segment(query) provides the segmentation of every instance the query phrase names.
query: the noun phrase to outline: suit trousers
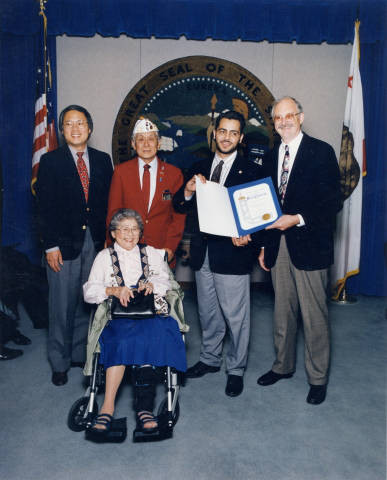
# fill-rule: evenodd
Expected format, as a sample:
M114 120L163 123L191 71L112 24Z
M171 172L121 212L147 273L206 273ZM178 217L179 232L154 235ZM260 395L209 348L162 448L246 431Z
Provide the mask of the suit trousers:
M87 227L84 243L80 254L75 260L64 260L60 272L55 272L47 265L47 275L49 286L49 321L48 344L48 358L53 371L63 372L69 370L71 362L84 362L86 357L86 350L88 329L90 313L90 306L83 301L83 284L87 281L96 253L94 245L89 229Z
M303 324L305 345L305 366L309 384L314 385L323 385L327 384L330 356L330 334L327 303L327 289L328 269L309 271L296 269L290 259L286 243L285 235L282 235L277 259L272 271L272 279L275 292L274 323L274 342L276 357L272 369L275 373L284 374L295 372L297 337L297 321L300 310Z
M205 364L217 367L221 365L223 342L228 328L229 336L229 342L225 360L227 373L242 376L246 367L250 332L250 275L230 275L214 273L210 270L207 251L204 263L200 270L195 273L197 292L199 316L202 330L202 337L200 359Z

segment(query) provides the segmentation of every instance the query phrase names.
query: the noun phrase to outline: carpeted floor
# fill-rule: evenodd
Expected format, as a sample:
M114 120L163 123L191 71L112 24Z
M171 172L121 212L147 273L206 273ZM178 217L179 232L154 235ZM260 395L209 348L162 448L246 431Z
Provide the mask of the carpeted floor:
M51 371L46 359L46 330L33 330L30 320L22 314L21 331L32 339L33 344L24 348L24 355L14 360L0 362L0 480L119 480L124 479L155 480L384 480L386 475L385 370L386 360L385 299L360 296L355 306L330 305L333 349L330 380L326 402L319 406L311 406L305 402L308 390L303 362L303 342L301 333L298 346L298 370L292 379L281 381L270 387L261 387L256 384L257 377L270 369L273 360L272 325L273 297L266 289L259 289L252 292L252 327L248 368L245 375L245 389L238 398L229 398L224 393L226 378L224 371L188 381L180 394L180 416L172 439L156 443L132 444L131 433L135 425L131 404L131 388L122 386L117 405L116 416L127 416L128 438L123 444L98 445L85 441L84 434L71 432L66 425L67 414L73 402L84 394L83 379L80 368L70 370L68 384L59 388L50 384ZM185 304L186 318L192 329L186 336L188 364L192 365L198 359L200 340L195 293L191 290L186 292ZM159 401L164 394L160 386Z

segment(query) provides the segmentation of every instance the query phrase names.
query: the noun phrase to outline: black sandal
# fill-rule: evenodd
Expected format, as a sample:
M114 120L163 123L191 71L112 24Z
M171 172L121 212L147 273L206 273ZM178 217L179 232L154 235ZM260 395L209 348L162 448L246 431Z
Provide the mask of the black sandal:
M114 417L109 414L105 413L100 413L102 414L97 415L93 421L90 431L94 434L99 434L97 435L106 434L110 431L113 418ZM106 428L97 428L96 425L101 425L105 427Z
M153 413L148 411L143 411L137 412L136 419L137 425L137 429L141 430L144 433L152 433L157 432L159 427L157 417L155 417ZM150 428L146 428L145 425L151 422L155 422L157 425L154 427Z

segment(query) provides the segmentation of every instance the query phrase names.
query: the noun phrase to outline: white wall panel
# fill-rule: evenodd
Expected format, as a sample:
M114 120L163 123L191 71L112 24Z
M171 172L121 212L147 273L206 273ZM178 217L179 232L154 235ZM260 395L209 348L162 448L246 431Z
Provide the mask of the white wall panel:
M345 103L346 85L352 45L310 45L257 43L247 42L198 41L159 39L138 40L123 36L116 38L105 38L97 36L91 38L62 36L57 38L58 112L71 103L83 105L90 111L94 121L94 131L90 141L91 146L111 153L112 133L115 119L122 102L131 89L141 78L160 65L175 58L193 55L206 55L222 58L239 64L260 79L272 93L276 97L288 94L297 98L305 108L305 132L331 143L338 155L340 148L341 132ZM178 280L187 281L193 278L182 268L176 272ZM252 279L259 282L264 278L263 272L255 269Z

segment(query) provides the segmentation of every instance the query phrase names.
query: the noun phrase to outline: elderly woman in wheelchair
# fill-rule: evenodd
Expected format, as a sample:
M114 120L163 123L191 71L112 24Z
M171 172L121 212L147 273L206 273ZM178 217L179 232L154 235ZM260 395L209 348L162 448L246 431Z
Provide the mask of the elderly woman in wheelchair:
M185 345L176 320L169 315L169 308L164 296L171 287L168 265L164 260L165 251L139 244L143 229L143 223L139 214L132 209L119 209L112 218L109 227L110 234L115 241L113 247L102 250L96 257L87 282L83 287L85 302L99 304L112 298L112 319L105 326L99 338L99 343L101 352L99 361L106 370L106 381L104 402L91 427L92 434L105 435L110 431L114 413L116 394L123 378L126 366L131 366L135 396L136 428L144 433L151 433L158 429L158 419L153 413L157 379L156 367L168 366L184 373L186 369ZM154 298L154 313L143 319L133 319L131 313L124 312L133 308L137 296L142 296L140 307L150 296ZM115 317L113 309L122 310Z

